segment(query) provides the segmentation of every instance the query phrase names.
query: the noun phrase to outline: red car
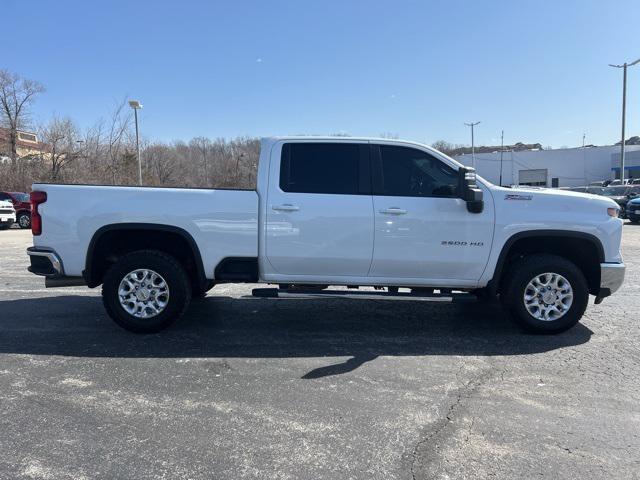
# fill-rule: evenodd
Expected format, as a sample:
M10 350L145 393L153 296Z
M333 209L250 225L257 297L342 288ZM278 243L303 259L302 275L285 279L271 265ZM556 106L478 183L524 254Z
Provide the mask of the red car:
M31 227L31 207L29 194L21 192L0 192L0 200L7 200L12 202L16 211L16 222L21 228L26 229Z

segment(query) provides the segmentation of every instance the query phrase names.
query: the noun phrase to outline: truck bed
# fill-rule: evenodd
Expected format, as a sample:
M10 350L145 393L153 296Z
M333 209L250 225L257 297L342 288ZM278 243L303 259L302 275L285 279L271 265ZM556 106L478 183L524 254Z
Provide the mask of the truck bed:
M236 190L75 185L49 184L34 184L32 189L47 192L47 201L38 207L44 222L42 235L34 237L34 246L42 248L54 247L62 259L65 274L69 276L81 276L85 266L85 256L94 233L104 226L114 224L158 224L179 228L190 234L199 247L206 276L211 279L215 266L225 257L258 257L258 193L253 190Z

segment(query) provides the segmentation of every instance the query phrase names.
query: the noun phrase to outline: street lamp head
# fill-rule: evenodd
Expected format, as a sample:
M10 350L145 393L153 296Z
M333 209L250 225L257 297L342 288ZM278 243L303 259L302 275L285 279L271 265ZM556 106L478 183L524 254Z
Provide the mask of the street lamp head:
M129 102L128 102L131 108L136 109L142 109L143 107L141 103L137 100L129 100Z

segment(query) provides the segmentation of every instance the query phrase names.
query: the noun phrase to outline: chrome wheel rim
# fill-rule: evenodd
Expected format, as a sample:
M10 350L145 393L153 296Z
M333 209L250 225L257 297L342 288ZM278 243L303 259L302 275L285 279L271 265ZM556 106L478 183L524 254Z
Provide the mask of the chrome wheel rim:
M523 298L524 304L529 314L538 320L545 321L554 321L559 319L565 315L570 309L573 301L573 291L570 282L564 277L556 273L546 272L535 276L527 285L525 289Z
M157 316L165 310L169 301L169 288L163 277L153 270L147 269L137 269L124 276L119 286L118 291L119 300L120 304L125 311L136 318L145 319L151 318Z
M30 225L30 220L29 216L25 215L21 215L19 219L19 223L20 227L24 228L28 228Z

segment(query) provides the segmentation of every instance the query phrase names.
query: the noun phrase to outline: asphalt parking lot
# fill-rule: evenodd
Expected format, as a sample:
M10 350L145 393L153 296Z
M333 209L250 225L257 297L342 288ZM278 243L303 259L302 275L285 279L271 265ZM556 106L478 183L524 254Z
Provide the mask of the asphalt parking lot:
M415 304L410 302L312 301L244 298L253 286L217 286L206 298L193 303L185 319L170 330L154 336L137 336L119 329L104 313L98 290L75 288L45 290L42 280L28 273L25 249L31 242L30 231L0 230L0 479L53 479L211 479L265 478L280 479L640 478L640 226L626 224L624 230L623 251L628 268L624 289L600 305L591 305L581 325L559 336L526 335L513 326L497 306Z

